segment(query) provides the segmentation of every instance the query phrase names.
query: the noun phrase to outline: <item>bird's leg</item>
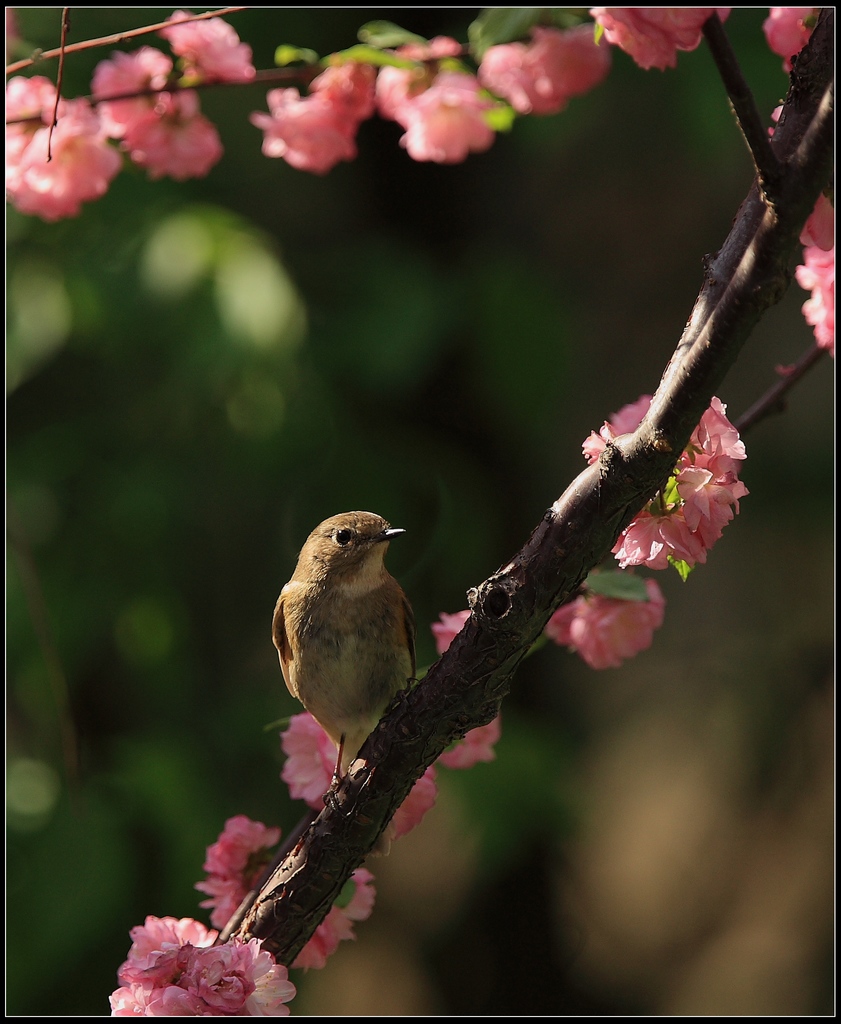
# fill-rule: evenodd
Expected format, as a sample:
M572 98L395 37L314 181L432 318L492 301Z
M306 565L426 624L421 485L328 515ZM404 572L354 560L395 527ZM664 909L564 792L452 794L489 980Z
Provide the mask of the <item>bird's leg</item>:
M345 734L343 733L340 738L336 763L332 777L330 787L323 797L324 803L333 810L341 812L336 795L336 791L340 785L342 777L341 772L341 764L345 739Z
M338 786L342 778L341 771L341 765L345 740L345 734L342 732L340 739L338 750L337 759L331 782L331 790L335 790Z

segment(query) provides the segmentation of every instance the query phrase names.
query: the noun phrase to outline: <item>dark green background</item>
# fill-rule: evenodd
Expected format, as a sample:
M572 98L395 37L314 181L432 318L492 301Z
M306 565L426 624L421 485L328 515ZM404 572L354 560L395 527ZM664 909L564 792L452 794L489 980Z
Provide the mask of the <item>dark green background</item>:
M277 732L263 726L299 710L283 686L269 632L273 604L306 535L324 517L349 508L373 509L409 532L388 555L416 610L420 664L435 658L429 622L466 606L465 592L504 563L583 464L579 444L613 411L656 387L700 287L703 255L718 249L751 182L751 167L708 53L702 46L668 72L643 72L617 50L609 80L555 117L521 120L487 152L451 168L413 162L399 146L400 127L375 118L360 127L358 159L318 178L264 157L248 113L265 107L265 86L218 88L201 93L202 110L218 125L226 154L204 181L153 182L131 168L77 218L50 225L8 209L8 678L7 1011L13 1014L103 1015L133 927L148 914L203 917L193 885L224 819L239 812L290 829L300 812L285 796ZM660 572L668 613L651 649L620 669L594 674L575 656L550 645L525 663L507 703L497 761L460 774L441 771L439 806L373 870L381 893L374 915L322 970L300 978L293 1013L377 1014L824 1013L831 1009L833 526L832 367L827 359L796 389L787 411L749 434L742 513L689 583ZM349 46L364 21L387 17L424 36L465 34L478 9L256 10L229 18L265 69L280 42L328 52ZM812 343L796 285L758 327L719 395L736 418ZM788 81L760 33L764 10L738 10L726 25L765 117L784 95ZM72 41L162 21L170 9L72 9ZM60 9L19 9L20 34L35 48L57 45ZM68 57L64 94L83 95L105 48ZM80 759L75 774L62 751L61 687L66 687Z

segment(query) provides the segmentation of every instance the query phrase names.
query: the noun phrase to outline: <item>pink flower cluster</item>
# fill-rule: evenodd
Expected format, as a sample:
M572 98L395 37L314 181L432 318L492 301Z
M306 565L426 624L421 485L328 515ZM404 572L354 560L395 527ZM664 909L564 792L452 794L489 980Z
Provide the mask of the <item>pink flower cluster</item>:
M665 599L656 581L647 578L644 582L648 597L645 601L619 599L586 592L556 611L544 630L551 640L576 652L593 669L618 667L622 661L634 656L651 645L654 630L661 626L664 618Z
M800 241L804 245L803 264L796 268L795 275L798 284L804 289L811 292L811 297L803 304L802 311L807 322L813 327L817 345L828 350L834 358L834 282L835 272L834 249L834 209L826 196L821 195L800 236Z
M211 922L218 928L223 928L248 892L253 888L268 860L265 852L279 841L281 829L268 827L243 815L229 818L217 842L208 847L204 870L209 873L206 879L195 884L197 889L211 894L212 898L202 903L201 907L213 907ZM347 888L296 959L293 967L323 967L328 956L334 952L340 941L354 938L353 923L365 919L370 915L374 900L373 875L364 869L359 869L353 873Z
M191 22L189 12L178 10L168 19L172 26L161 30L160 35L169 42L173 52L180 58L184 74L194 84L220 82L248 82L255 77L256 71L252 64L252 50L247 44L241 43L235 29L220 18Z
M272 89L267 95L268 112L252 112L250 122L264 132L262 152L307 172L325 174L340 162L356 158L358 126L375 112L403 126L400 142L412 159L452 165L489 148L510 111L542 115L560 112L571 98L593 89L608 75L611 49L595 37L592 23L565 30L534 25L528 41L494 45L486 51L475 75L461 63L462 45L448 36L398 47L392 54L401 65L373 66L352 61L331 64L310 84L307 96L292 88ZM108 140L119 140L119 148L154 179L169 176L179 180L206 175L224 152L215 126L201 114L195 84L248 82L256 76L250 49L221 17L191 22L189 13L177 10L161 33L177 60L148 45L130 54L117 53L97 66L92 81L93 107L84 100L61 101L51 143L53 160L46 163L47 137L55 103L55 90L46 78L12 79L7 90L7 119L32 118L7 127L7 194L19 210L53 220L78 214L82 203L102 196L122 164ZM693 50L700 42L702 25L714 11L726 19L730 8L592 8L591 12L607 41L627 50L642 67L674 67L678 50Z
M791 59L799 53L808 41L813 30L818 8L790 7L772 7L768 17L763 24L763 30L770 49L775 53L784 58L783 69L787 74L792 68Z
M665 569L672 560L690 566L706 562L706 553L720 536L725 526L739 510L739 499L750 492L738 478L739 464L746 457L744 445L735 428L726 417L726 407L714 397L710 406L703 416L666 487L633 521L621 534L613 550L621 568L642 564L654 569ZM599 435L591 434L583 446L585 457L593 464L607 442L634 429L640 422L651 401L647 395L626 407L601 428Z
M802 311L807 322L813 327L816 341L819 346L828 350L834 358L834 287L835 273L834 246L826 251L819 246L809 246L804 249L804 263L796 268L795 274L798 285L811 292L811 297L802 305Z
M216 843L209 846L203 868L209 876L194 887L212 897L199 904L204 908L211 908L211 924L220 929L224 927L237 909L243 899L257 881L260 874L270 859L267 852L280 841L280 829L268 827L243 815L238 815L227 820L222 833Z
M145 924L131 930L133 945L117 976L122 986L111 995L112 1015L202 1016L207 1015L287 1015L285 1004L296 994L286 972L255 940L245 943L235 940L214 947L218 933L193 920L147 917ZM212 897L201 905L213 908L212 922L221 929L256 882L267 860L266 852L280 839L280 831L241 815L228 819L218 841L208 847L204 868L209 876L195 886ZM329 913L296 958L293 968L322 968L341 941L355 938L354 924L370 917L376 895L370 870L358 867ZM296 716L283 741L295 753L288 759L308 774L316 760L322 775L322 794L329 785L336 751L333 746L322 764L318 735L322 730L308 713ZM390 839L409 832L435 801L434 767L429 769L396 814ZM477 750L475 759L489 759ZM303 790L312 788L305 780Z
M473 75L459 71L441 71L427 87L413 72L395 68L384 68L378 77L377 94L380 115L395 120L406 130L399 143L414 160L450 164L463 162L470 152L485 152L492 144L496 135L484 116L495 106L492 99L482 94L478 81Z
M689 567L706 561L706 554L739 508L739 499L749 493L738 477L738 466L746 456L745 449L720 400L715 397L704 414L664 491L625 528L613 549L621 568L642 564L654 569L666 568L671 561ZM614 667L651 645L654 630L663 623L665 600L659 587L654 580L645 580L646 600L618 598L589 588L575 600L557 610L544 630L548 638L577 652L594 669ZM650 406L651 396L645 395L613 415L597 434L592 433L581 447L589 463L597 461L607 444L637 428ZM444 652L472 614L467 610L452 614L443 612L432 628L439 654ZM811 230L822 233L824 227L815 223Z
M729 15L731 8L669 8L665 7L627 8L594 7L589 13L602 28L609 42L618 46L631 56L643 69L676 67L677 50L688 51L696 49L702 39L702 26L715 12L723 22Z
M255 77L250 48L240 42L234 30L220 19L182 23L191 15L179 10L172 17L173 27L161 30L184 67L183 77L175 73L172 59L159 50L145 45L133 53L118 52L96 66L92 81L93 105L84 99L61 100L56 111L56 122L50 135L56 97L55 86L42 76L11 78L7 86L6 107L6 126L6 193L19 211L51 221L79 214L82 203L102 197L121 168L123 160L108 140L120 139L120 148L153 179L169 176L179 180L206 175L222 156L222 146L215 126L200 113L198 96L190 90L165 91L175 85L243 81Z
M507 100L518 113L544 115L560 112L572 97L583 94L601 83L610 71L611 55L609 46L596 44L592 24L583 24L566 31L538 26L532 27L530 43L516 42L489 47L483 58L478 73L479 80L486 89Z
M143 47L131 54L117 54L96 66L92 82L93 97L100 101L100 112L107 132L112 138L119 139L121 148L134 163L146 169L153 181L167 175L178 181L206 175L221 157L223 149L215 126L201 114L198 96L193 91L157 92L139 98L109 101L110 97L159 88L166 82L172 69L172 60L154 48Z
M274 89L267 96L270 113L253 112L251 122L264 131L263 153L268 156L285 158L295 168L324 174L342 160L352 160L356 154L355 139L360 123L376 110L383 119L396 121L405 130L399 141L413 160L450 164L464 161L469 154L487 151L496 136L488 116L501 105L490 93L508 100L518 113L554 113L562 109L570 98L588 91L605 78L610 62L608 48L595 46L591 25L565 31L552 28L534 28L531 43L515 43L489 48L475 77L457 60L463 48L456 40L441 35L424 44L414 43L397 48L395 56L416 63L411 67L386 65L377 72L369 66L350 63L329 68L310 85L310 95L301 97L295 89Z
M49 80L40 76L29 78L14 77L8 83L6 97L6 119L19 122L6 125L6 194L17 209L26 214L35 214L50 222L79 214L82 203L99 198L105 193L122 166L120 156L110 146L98 115L85 99L58 102L56 126L49 132L56 100L56 89Z
M294 168L324 175L341 160L353 160L357 154L355 139L360 123L374 113L374 69L367 65L348 63L335 67L330 67L310 83L310 95L302 98L295 88L281 88L272 90L266 95L270 113L255 112L250 115L250 122L264 131L262 151L268 157L283 158Z
M213 946L218 933L191 919L160 918L148 916L144 924L131 930L132 945L128 957L117 973L121 986L110 997L112 1016L269 1016L289 1015L286 1004L295 996L296 988L288 979L288 973L256 939L244 943L237 940Z

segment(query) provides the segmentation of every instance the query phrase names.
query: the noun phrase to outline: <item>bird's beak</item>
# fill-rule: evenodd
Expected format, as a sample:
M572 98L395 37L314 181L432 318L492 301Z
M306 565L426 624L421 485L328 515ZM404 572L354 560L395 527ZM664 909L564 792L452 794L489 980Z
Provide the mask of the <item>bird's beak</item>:
M383 531L376 539L379 542L389 541L399 535L404 534L407 530L400 528L390 528Z

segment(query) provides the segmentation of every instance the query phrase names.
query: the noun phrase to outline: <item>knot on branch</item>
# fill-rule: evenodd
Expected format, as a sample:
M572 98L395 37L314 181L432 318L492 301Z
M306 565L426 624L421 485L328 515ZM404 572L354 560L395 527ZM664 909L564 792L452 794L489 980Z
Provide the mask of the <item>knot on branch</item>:
M494 576L489 579L478 588L471 588L467 595L470 608L474 615L480 620L492 627L507 617L512 610L513 604L513 597L516 590L516 583L508 576Z

